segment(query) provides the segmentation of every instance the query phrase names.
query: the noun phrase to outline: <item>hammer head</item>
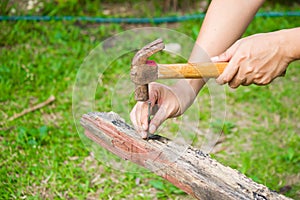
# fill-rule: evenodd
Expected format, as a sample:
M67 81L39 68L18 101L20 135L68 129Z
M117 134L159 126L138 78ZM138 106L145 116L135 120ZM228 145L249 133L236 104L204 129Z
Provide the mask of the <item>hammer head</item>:
M153 54L163 49L164 49L164 44L161 38L156 40L148 44L138 51L135 55L132 61L131 66L131 71L130 73L132 82L136 83L135 84L135 100L140 101L147 101L149 98L148 87L148 83L155 81L158 77L158 68L155 62L146 60Z

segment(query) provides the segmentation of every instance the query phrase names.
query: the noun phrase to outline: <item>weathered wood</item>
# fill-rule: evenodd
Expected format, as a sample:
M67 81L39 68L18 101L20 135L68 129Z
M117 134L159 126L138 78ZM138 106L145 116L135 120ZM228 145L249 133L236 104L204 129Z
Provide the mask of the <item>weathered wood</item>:
M152 171L170 182L187 193L198 199L207 200L229 200L244 199L267 200L284 200L289 198L272 191L263 185L256 183L237 171L229 167L224 166L201 151L190 147L187 148L177 144L163 137L159 137L155 140L145 140L141 139L133 128L127 124L115 113L100 113L94 112L83 115L81 120L81 124L85 129L85 135L111 152L124 159L129 160Z

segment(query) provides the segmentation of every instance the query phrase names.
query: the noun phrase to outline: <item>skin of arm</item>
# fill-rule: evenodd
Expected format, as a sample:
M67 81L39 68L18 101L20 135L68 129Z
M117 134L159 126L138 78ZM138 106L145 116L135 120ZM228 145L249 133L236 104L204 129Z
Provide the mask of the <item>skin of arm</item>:
M229 61L228 65L222 74L218 78L216 81L221 84L228 83L230 87L235 88L241 85L249 85L253 83L259 85L264 85L268 84L277 77L283 75L291 62L300 58L300 43L299 38L300 32L300 28L293 28L291 29L281 30L273 32L257 34L244 38L240 39L222 54L211 60L218 61Z
M300 58L300 42L299 38L300 32L300 27L296 28L286 30L282 30L286 40L285 43L286 45L287 43L287 50L289 53L289 57L290 55L294 62L294 60L299 60Z
M218 55L223 52L233 44L237 40L241 37L244 32L260 7L263 4L264 0L225 0L212 0L207 12L199 34L196 41L195 46L189 58L189 62L199 62L197 57L199 50L196 50L200 47L205 50L208 56L212 57ZM189 79L188 82L197 94L204 85L206 80L200 79Z
M201 62L200 55L203 50L207 53L209 57L216 56L224 51L238 39L240 38L260 7L264 1L262 0L212 0L207 12L199 34L189 59L189 63L196 62ZM149 125L149 127L147 118L148 112L147 107L147 103L143 102L138 102L132 110L130 116L132 122L136 130L143 138L147 138L147 130L153 134L165 119L181 115L192 103L198 93L205 83L205 79L189 79L187 80L181 80L171 87L156 83L149 84L149 98L152 109L156 103L158 108Z

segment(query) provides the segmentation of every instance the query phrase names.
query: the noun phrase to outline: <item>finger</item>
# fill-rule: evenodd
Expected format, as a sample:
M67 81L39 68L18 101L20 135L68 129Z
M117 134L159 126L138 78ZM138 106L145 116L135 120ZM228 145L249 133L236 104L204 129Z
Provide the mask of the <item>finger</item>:
M225 84L231 82L234 77L235 77L238 72L239 68L239 66L238 61L237 63L234 59L230 61L227 66L223 72L216 80L217 83L220 84Z
M229 86L234 89L238 87L244 83L246 82L246 76L245 78L241 72L241 70L242 69L238 68L238 72L236 74L228 83Z
M148 114L149 116L148 111L149 111L148 106L149 108L148 102L142 102L142 105L140 115L140 119L139 121L141 125L143 131L147 131L148 129Z
M137 128L136 113L136 104L131 111L130 114L130 118L133 125L136 130Z
M141 133L140 126L138 126L137 113L137 109L138 111L137 106L138 108L138 102L134 107L130 113L130 118L133 125L135 129L139 134Z
M140 134L144 139L147 138L147 132L149 127L148 126L148 102L141 102L141 108L139 113L139 117L138 121L140 128L141 131Z
M230 61L229 63L223 72L216 80L217 83L220 84L225 84L231 82L231 81L236 74L237 74L239 66L234 62Z
M141 124L140 120L141 112L141 107L142 103L141 102L137 102L136 107L137 107L135 113L136 118L136 122L138 129L139 133L141 130Z
M148 128L147 111L148 109L146 108L145 110L145 104L148 105L144 102L138 102L133 109L130 114L130 117L133 124L136 130L141 136L142 138L146 138L147 136L147 132L146 132ZM145 123L145 118L146 118L146 122ZM146 114L146 117L144 117L145 116ZM145 126L146 124L146 128Z
M225 62L230 60L231 59L231 55L227 52L225 52L217 56L215 56L210 58L211 60L211 62Z
M246 86L250 86L248 85L252 84L253 81L248 79L241 84L241 85Z
M238 87L246 81L237 77L234 77L228 84L230 87L234 89Z
M250 76L247 76L242 84L243 86L247 86L253 83L254 79L253 75L248 75Z
M157 129L167 118L168 117L166 113L166 110L162 105L154 116L150 123L149 131L151 134L155 134L154 133Z
M230 82L232 78L236 75L237 72L239 67L237 64L238 63L235 57L234 56L237 48L237 44L232 45L228 50L227 48L227 51L219 56L219 61L229 61L228 65L227 66L224 70L222 74L216 79L216 82L219 84L224 84Z
M149 84L149 100L151 103L151 107L152 107L156 104L158 97L159 92L159 88L160 84L153 82Z
M269 74L265 74L261 79L257 81L259 83L256 85L265 85L270 84L273 80L274 79L271 74L267 73Z

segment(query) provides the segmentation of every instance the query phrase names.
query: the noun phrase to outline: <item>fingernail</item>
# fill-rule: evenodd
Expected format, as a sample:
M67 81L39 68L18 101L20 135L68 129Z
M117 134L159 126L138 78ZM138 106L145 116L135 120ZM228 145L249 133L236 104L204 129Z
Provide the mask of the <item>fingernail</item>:
M147 132L143 131L139 134L141 134L141 136L143 139L147 138Z
M219 56L213 56L215 57L211 57L211 61L214 62L220 61L219 60Z
M153 134L154 134L154 133L156 130L156 126L152 124L151 123L149 130L150 133Z

